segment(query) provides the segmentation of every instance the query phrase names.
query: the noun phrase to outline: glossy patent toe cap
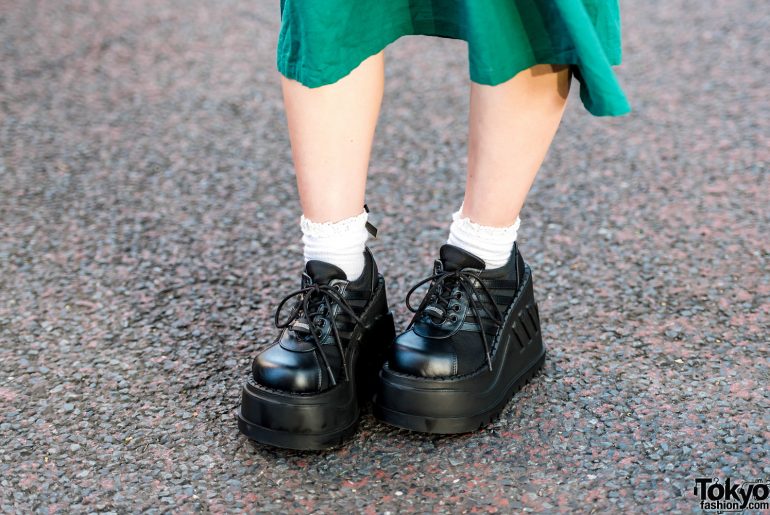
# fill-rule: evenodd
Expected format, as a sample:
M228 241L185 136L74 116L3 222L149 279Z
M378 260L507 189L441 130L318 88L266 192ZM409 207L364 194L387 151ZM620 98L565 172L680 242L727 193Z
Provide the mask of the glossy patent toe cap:
M404 374L420 377L431 378L455 376L457 370L457 356L448 340L434 339L426 339L411 331L407 331L396 338L387 364L391 370Z
M314 352L294 352L283 348L279 345L274 345L256 356L252 365L252 372L255 381L259 384L272 389L293 393L311 393L319 391L321 387L321 371Z

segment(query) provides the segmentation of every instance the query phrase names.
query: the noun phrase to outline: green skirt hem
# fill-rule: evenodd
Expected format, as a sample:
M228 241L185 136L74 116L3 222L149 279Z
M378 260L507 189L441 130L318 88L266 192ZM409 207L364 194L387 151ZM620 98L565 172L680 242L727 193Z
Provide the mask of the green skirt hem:
M495 86L510 79L520 72L537 64L559 64L571 66L575 77L580 84L580 98L585 108L594 116L621 116L629 113L631 108L610 67L619 65L622 59L619 45L603 46L595 34L581 29L591 23L582 11L578 11L573 19L565 20L565 30L581 31L581 38L575 38L574 45L564 45L557 47L534 46L503 61L505 66L489 67L482 56L469 55L469 76L471 81L481 84ZM304 44L298 34L292 34L292 23L283 23L277 50L276 66L279 72L286 77L297 81L308 87L313 88L335 83L357 68L363 60L378 53L403 36L426 36L469 41L463 30L457 23L437 17L429 19L403 21L399 23L386 24L378 27L377 37L356 39L356 45L346 45L345 59L315 59Z

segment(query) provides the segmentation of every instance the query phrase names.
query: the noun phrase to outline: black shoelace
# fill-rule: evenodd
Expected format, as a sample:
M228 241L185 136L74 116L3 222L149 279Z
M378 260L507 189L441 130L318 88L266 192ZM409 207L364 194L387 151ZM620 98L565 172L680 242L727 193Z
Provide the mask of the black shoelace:
M275 324L277 328L286 328L290 326L292 331L298 335L304 335L303 340L313 342L324 363L332 385L336 385L337 381L332 370L328 359L323 351L319 336L325 324L330 324L333 336L340 353L346 380L349 380L343 345L336 324L331 316L333 302L338 305L357 322L368 328L346 300L335 287L324 284L312 284L289 293L279 304L275 312ZM299 296L287 319L283 322L279 322L279 315L285 303L290 299Z
M413 325L423 314L427 314L434 322L439 323L445 319L449 310L448 305L454 285L458 284L468 297L470 306L479 325L489 370L493 371L490 345L487 340L478 304L472 295L476 291L475 279L489 299L493 308L493 313L482 302L480 307L492 320L497 326L501 326L504 322L503 316L496 304L489 290L477 273L468 269L461 269L453 271L441 270L415 284L408 292L405 300L408 309L415 313L406 330L410 329ZM410 302L410 297L416 289L429 281L433 281L419 306L415 309ZM457 300L460 300L462 294L458 292Z

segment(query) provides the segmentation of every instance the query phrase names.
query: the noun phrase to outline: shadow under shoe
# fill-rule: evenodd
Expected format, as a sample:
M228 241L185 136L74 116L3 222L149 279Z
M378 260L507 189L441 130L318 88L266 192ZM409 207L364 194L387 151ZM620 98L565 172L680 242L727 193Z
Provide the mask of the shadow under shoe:
M500 414L511 398L544 364L545 352L541 335L538 309L534 298L531 269L525 263L514 241L509 261L502 267L486 270L483 259L452 244L441 245L439 258L434 261L433 274L417 283L406 296L407 307L415 313L406 330L397 336L387 361L382 368L374 401L374 414L382 421L411 430L434 433L463 433L478 429ZM418 287L429 282L430 286L418 307L413 307L408 300Z
M282 330L274 342L255 357L252 363L252 373L243 387L238 422L240 431L255 441L279 447L304 450L326 449L338 445L357 429L361 405L371 397L376 377L395 335L393 317L388 308L384 281L368 246L365 250L365 267L360 277L353 281L348 281L344 271L331 263L315 260L308 261L302 275L301 288L287 295L279 304L275 314L275 325ZM281 312L290 300L295 300L285 321L278 321Z

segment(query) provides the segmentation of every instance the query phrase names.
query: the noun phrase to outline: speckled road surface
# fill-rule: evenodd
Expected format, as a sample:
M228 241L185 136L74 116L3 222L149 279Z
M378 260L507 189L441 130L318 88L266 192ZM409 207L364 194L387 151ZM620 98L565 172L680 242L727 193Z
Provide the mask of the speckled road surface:
M278 1L194 0L22 1L0 1L0 510L6 512L264 511L275 512L539 512L698 511L694 478L769 479L770 185L769 20L764 0L683 1L624 2L624 62L617 72L635 111L629 117L593 118L581 107L574 88L565 120L522 214L521 247L534 272L549 357L543 373L522 391L497 422L475 435L425 437L377 424L368 412L357 435L346 447L327 453L286 452L257 446L238 434L233 416L251 357L275 335L271 316L279 298L298 286L301 261L299 211L275 61ZM367 200L382 236L369 242L384 273L400 328L409 320L402 300L409 286L426 275L463 195L468 88L465 42L413 36L400 39L386 50L388 84L371 165Z

